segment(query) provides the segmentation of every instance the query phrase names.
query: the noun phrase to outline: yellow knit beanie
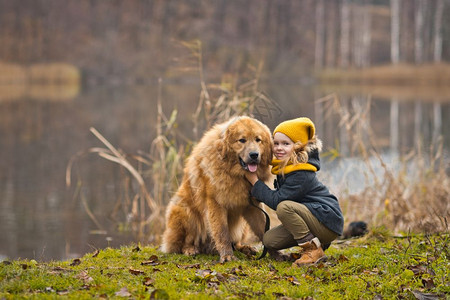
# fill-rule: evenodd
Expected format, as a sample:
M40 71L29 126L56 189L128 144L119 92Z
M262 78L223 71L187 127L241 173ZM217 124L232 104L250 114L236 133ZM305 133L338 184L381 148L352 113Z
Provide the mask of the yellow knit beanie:
M309 118L305 117L301 117L294 119L285 121L281 123L277 126L273 132L273 136L277 132L283 133L291 139L294 143L299 142L306 144L309 140L313 138L315 134L315 127L313 122Z

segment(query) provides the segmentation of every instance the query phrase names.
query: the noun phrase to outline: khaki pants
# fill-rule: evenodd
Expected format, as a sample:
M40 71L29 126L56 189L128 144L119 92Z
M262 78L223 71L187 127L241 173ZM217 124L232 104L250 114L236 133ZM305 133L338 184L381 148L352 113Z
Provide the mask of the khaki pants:
M322 244L327 244L337 238L337 234L330 230L317 220L317 219L309 210L306 206L297 202L286 200L278 204L276 212L281 224L278 226L271 229L264 234L263 243L268 249L279 250L297 246L297 241L310 233L319 238Z

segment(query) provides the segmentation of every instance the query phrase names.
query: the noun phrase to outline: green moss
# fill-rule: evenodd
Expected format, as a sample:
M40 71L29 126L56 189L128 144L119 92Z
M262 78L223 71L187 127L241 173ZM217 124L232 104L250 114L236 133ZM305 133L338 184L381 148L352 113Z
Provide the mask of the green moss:
M175 254L162 254L156 248L132 245L118 249L107 248L95 253L89 253L77 260L42 263L34 261L20 260L0 263L0 298L10 299L31 298L45 299L66 298L88 299L94 297L126 298L215 299L251 299L304 298L311 297L315 299L372 299L378 295L386 299L401 297L413 299L414 293L433 294L444 298L450 295L449 281L450 257L448 247L448 233L430 237L420 236L412 236L404 238L392 238L385 234L382 239L377 232L372 232L365 237L355 240L335 242L327 251L328 261L317 266L292 267L290 262L277 262L267 258L260 260L249 259L240 253L236 253L239 260L219 265L217 256L209 255L200 255L193 257Z

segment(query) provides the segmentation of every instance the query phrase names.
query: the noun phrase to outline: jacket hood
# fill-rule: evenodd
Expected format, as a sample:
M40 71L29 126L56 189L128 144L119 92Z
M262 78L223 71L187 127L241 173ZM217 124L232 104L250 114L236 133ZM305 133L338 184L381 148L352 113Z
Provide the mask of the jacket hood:
M318 172L320 169L320 162L319 153L322 149L322 141L319 139L315 137L307 142L305 149L308 155L308 163L316 167Z

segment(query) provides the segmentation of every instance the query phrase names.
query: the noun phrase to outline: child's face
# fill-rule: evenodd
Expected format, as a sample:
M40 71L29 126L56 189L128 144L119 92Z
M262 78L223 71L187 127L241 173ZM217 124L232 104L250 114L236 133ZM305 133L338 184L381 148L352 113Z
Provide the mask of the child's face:
M282 160L288 158L292 154L294 146L294 142L287 136L284 134L280 132L276 132L273 138L274 145L273 148L274 155L275 155L277 159Z

